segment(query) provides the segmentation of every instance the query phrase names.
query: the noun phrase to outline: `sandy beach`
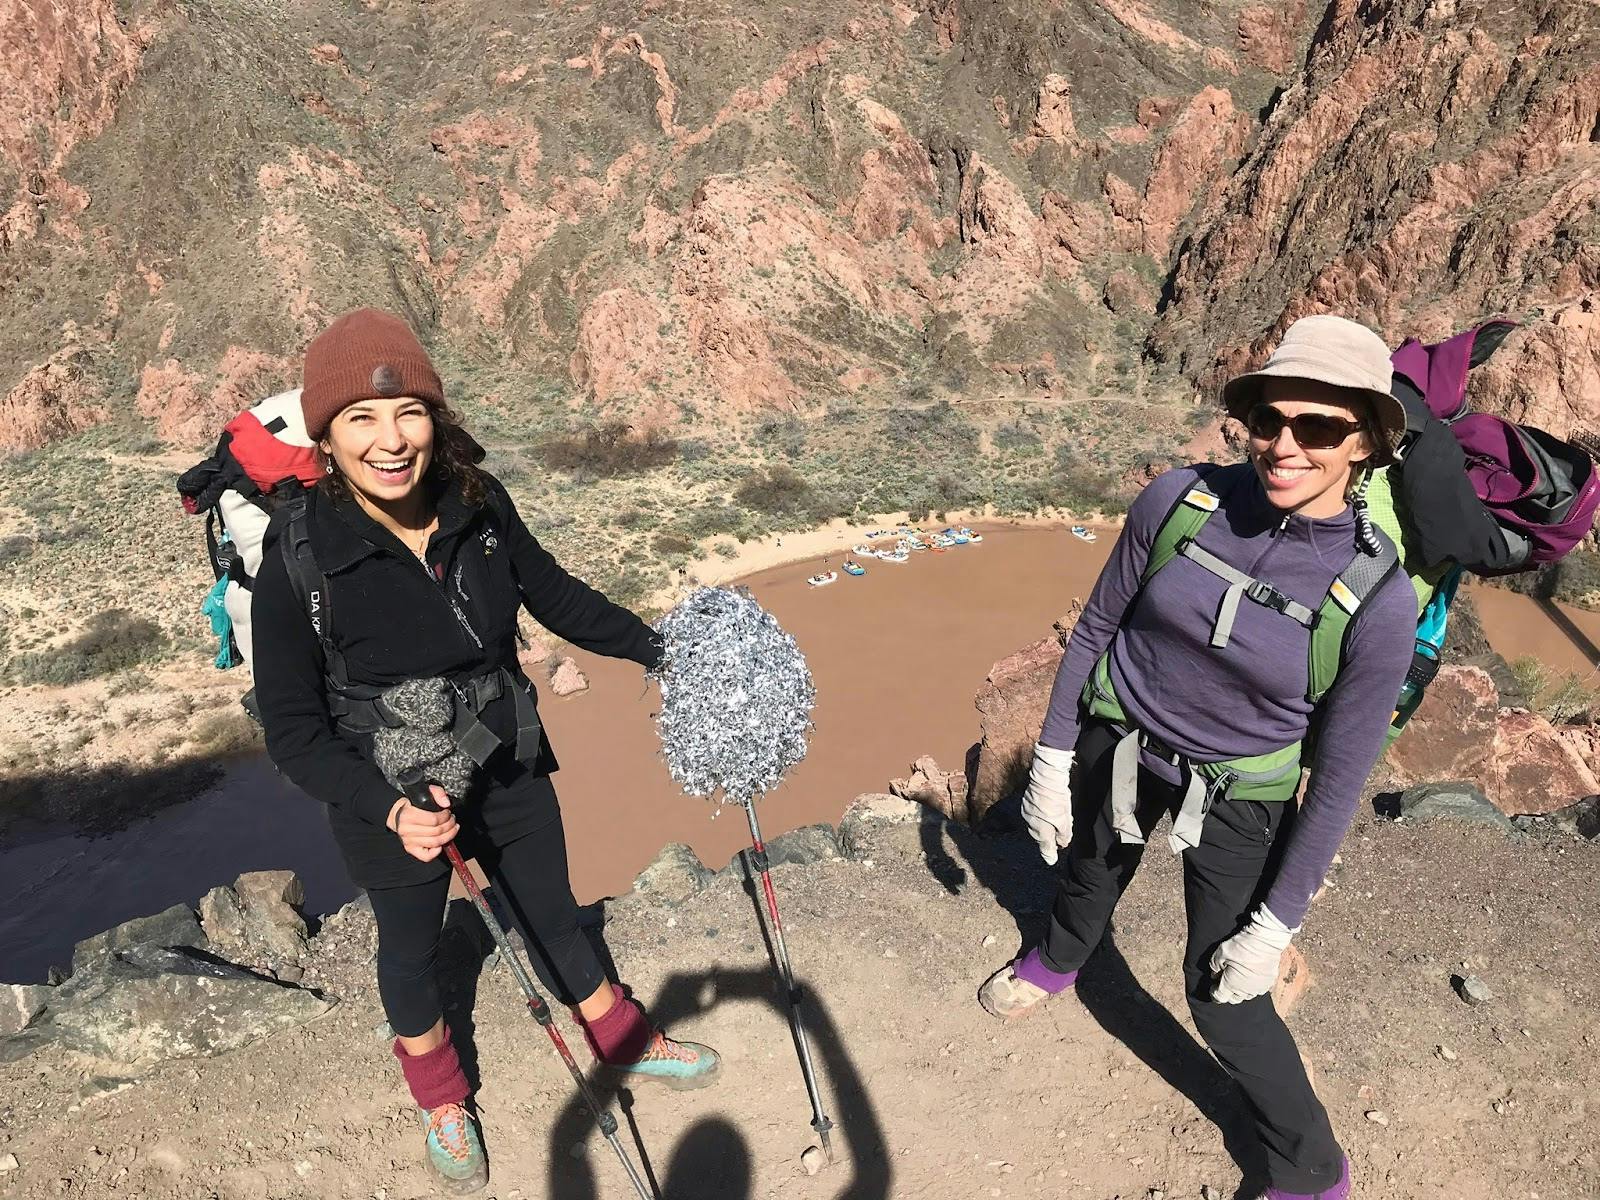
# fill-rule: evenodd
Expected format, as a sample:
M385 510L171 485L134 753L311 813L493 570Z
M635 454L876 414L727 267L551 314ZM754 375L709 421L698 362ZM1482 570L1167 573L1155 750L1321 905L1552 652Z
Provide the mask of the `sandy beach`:
M1121 518L1109 519L1097 513L1086 517L1057 511L1025 516L997 515L990 505L982 509L950 510L943 519L912 522L907 512L880 514L854 522L838 519L813 529L773 534L736 543L733 553L725 555L708 548L685 569L682 581L660 589L650 598L653 606L668 608L688 585L717 586L797 562L822 559L840 554L866 539L870 532L909 526L926 531L965 526L993 529L1066 529L1078 523L1113 537L1121 526ZM712 539L726 546L730 539Z

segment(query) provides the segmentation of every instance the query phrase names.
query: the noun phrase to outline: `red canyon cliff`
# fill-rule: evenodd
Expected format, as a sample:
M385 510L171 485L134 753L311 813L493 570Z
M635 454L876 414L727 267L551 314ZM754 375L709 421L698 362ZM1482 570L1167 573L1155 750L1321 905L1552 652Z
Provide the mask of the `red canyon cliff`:
M1495 310L1534 318L1483 386L1488 401L1568 429L1600 412L1595 293L1600 280L1600 11L1582 1L1394 0L1191 5L1168 0L959 0L784 6L643 0L528 5L395 2L200 9L159 0L0 0L0 48L14 67L0 82L0 389L5 445L33 447L135 406L161 438L195 443L242 397L292 377L295 353L330 314L363 301L402 310L454 368L488 368L509 392L569 394L592 412L695 428L767 411L807 413L899 395L912 383L935 394L1073 396L1134 387L1202 395L1298 313L1335 307L1399 335L1437 332Z

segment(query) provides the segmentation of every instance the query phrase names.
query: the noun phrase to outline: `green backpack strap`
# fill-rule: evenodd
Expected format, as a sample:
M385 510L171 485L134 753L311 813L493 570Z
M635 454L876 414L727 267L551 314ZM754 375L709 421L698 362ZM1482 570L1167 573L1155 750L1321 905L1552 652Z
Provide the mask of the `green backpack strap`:
M1400 555L1394 542L1384 530L1377 528L1380 553L1371 555L1359 551L1349 565L1332 583L1319 609L1309 637L1308 700L1315 706L1332 687L1343 664L1349 628L1361 606L1400 567Z
M1176 555L1184 542L1196 538L1208 520L1221 504L1222 499L1247 472L1255 469L1246 463L1216 469L1199 478L1194 486L1179 497L1156 532L1141 578L1141 583L1146 583Z

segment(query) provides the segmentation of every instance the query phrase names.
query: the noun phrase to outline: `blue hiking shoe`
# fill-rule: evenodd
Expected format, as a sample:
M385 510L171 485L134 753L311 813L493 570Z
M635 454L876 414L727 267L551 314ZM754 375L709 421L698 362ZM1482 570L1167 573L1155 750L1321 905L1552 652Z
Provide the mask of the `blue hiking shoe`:
M488 1178L487 1162L474 1118L461 1103L447 1103L429 1110L418 1109L425 1130L427 1163L430 1169L439 1179L447 1193L462 1196L485 1188Z
M656 1030L643 1054L636 1060L625 1064L605 1063L603 1069L615 1084L631 1086L644 1082L658 1083L677 1091L692 1090L704 1087L715 1081L720 1067L720 1055L710 1047L700 1043L675 1040Z

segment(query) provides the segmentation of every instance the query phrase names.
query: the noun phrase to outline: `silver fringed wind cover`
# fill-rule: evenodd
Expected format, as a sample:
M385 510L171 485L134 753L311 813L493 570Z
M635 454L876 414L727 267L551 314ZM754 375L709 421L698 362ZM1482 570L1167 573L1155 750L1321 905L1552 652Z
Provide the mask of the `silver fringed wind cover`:
M656 625L665 640L664 658L653 675L660 683L662 702L657 722L668 770L685 793L739 803L768 793L805 757L815 695L811 674L796 642L745 588L699 588Z

